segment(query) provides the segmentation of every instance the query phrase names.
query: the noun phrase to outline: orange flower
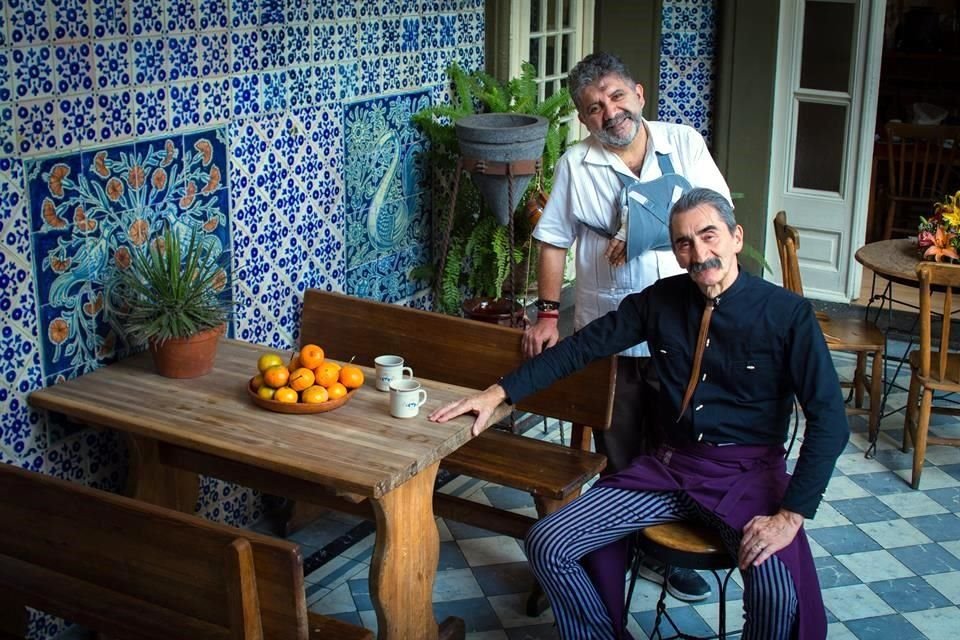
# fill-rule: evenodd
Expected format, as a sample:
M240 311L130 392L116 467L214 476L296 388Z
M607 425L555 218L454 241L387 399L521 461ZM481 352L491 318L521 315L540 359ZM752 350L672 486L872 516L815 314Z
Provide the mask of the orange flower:
M206 221L202 226L203 230L209 233L213 232L218 226L219 222L218 217L212 217Z
M128 182L134 190L138 190L145 184L145 174L143 168L139 165L135 165L128 171Z
M118 178L110 178L106 185L106 194L110 200L116 202L122 197L124 190L123 184Z
M222 291L226 285L227 281L227 277L225 271L221 269L216 272L211 285L214 291Z
M70 170L69 166L62 164L57 164L51 169L50 176L48 180L48 185L52 194L58 197L62 197L64 193L62 183L65 178L70 174Z
M933 257L933 261L942 262L944 257L960 261L960 257L952 245L952 240L955 238L956 234L948 232L942 227L939 226L934 236L934 244L926 249L924 253L924 259Z
M96 154L93 162L93 166L95 173L104 178L109 177L109 171L106 166L106 162L107 151L101 151Z
M162 168L157 168L152 175L152 183L155 189L159 191L165 187L167 180L167 175L166 171Z
M98 357L108 357L114 354L116 338L115 334L111 331L104 338L102 343L97 351Z
M79 231L87 232L92 231L97 227L97 222L91 218L87 217L82 206L77 206L74 213L74 224Z
M72 258L64 258L59 255L54 255L50 257L50 262L52 270L56 273L63 273L69 268L72 262Z
M53 344L62 344L69 336L69 324L63 319L58 317L51 322L48 328L48 337Z
M196 184L192 181L187 184L185 195L180 199L179 204L182 209L187 209L193 204L196 194Z
M101 293L98 293L94 300L85 302L82 306L85 313L89 316L94 317L103 307L103 298Z
M118 268L125 270L129 268L132 262L129 250L125 247L119 247L114 254L114 260Z
M215 165L211 167L208 181L201 191L202 193L207 194L215 190L220 183L221 175L219 168Z
M161 167L165 167L169 165L178 156L178 151L174 144L170 139L165 142L165 151L163 160L161 162Z
M51 199L45 198L42 204L42 216L46 224L52 228L57 229L64 228L67 224L66 220L65 220L57 214L55 205Z
M136 246L142 246L147 239L149 232L149 227L147 223L144 219L137 219L130 227L128 230L128 236L133 244Z
M208 165L211 161L213 151L211 143L205 139L201 139L194 143L194 148L201 154L204 166Z

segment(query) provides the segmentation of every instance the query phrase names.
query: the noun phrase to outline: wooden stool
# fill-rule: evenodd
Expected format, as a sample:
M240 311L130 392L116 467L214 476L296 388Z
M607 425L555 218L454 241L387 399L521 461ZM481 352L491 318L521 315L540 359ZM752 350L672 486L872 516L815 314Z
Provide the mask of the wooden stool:
M652 526L638 532L636 542L645 554L665 565L666 577L672 567L699 570L709 570L717 581L719 598L719 629L717 635L708 638L726 638L726 613L725 609L726 589L733 572L737 567L735 559L730 556L717 533L701 524L685 521ZM650 639L672 640L680 638L707 639L682 633L666 611L667 580L664 580L656 609L656 615L654 627L650 635ZM627 608L632 597L642 554L636 554L631 569L631 581L627 597ZM676 634L665 639L659 628L662 617L668 621ZM727 570L723 579L718 571Z

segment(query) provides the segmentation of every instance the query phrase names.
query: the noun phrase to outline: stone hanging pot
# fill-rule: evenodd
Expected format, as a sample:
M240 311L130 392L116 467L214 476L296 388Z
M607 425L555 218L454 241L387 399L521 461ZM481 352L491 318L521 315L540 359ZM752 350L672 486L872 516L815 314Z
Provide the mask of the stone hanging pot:
M533 175L537 173L545 142L549 122L547 118L533 115L510 113L489 113L466 116L456 122L456 131L464 164L485 201L502 225L508 224L512 215Z
M220 325L184 338L169 338L161 343L151 341L149 346L158 374L171 378L195 378L209 373L213 367L220 336L224 333L225 325Z

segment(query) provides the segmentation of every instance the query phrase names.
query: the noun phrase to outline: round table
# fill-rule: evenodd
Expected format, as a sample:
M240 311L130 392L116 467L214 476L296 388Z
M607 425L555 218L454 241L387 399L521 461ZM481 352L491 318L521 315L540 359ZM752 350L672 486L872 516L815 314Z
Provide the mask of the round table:
M916 239L905 238L903 239L885 240L867 244L856 251L855 258L858 262L886 280L917 288L919 284L916 269L921 260L917 247Z

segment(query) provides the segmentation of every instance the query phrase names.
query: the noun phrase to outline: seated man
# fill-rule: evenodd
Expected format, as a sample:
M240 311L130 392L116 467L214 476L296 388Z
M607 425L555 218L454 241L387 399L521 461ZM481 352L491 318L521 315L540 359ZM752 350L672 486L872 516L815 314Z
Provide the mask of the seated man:
M826 620L814 565L802 522L814 516L837 459L848 439L848 428L836 372L810 304L802 298L740 270L736 259L744 240L727 199L710 189L694 189L680 198L670 212L670 238L678 262L689 273L666 278L625 299L617 310L602 316L478 394L437 409L429 418L440 422L468 412L477 412L476 434L500 402L516 402L591 362L646 339L661 381L657 411L668 442L651 455L640 455L623 471L603 477L585 495L533 526L525 541L529 563L551 600L561 637L571 639L628 637L623 629L623 573L626 536L639 529L668 521L694 519L718 529L744 575L744 640L821 639L826 636ZM795 395L806 415L806 432L793 476L787 475L784 446ZM589 574L579 560L600 548L595 561Z

